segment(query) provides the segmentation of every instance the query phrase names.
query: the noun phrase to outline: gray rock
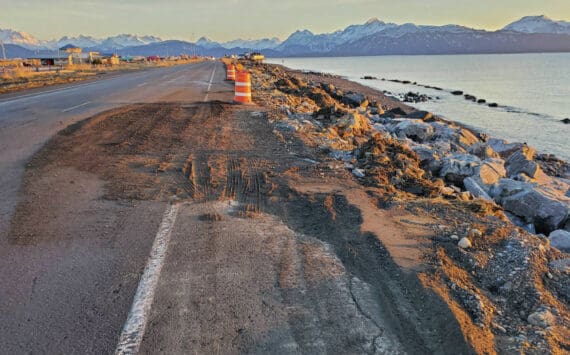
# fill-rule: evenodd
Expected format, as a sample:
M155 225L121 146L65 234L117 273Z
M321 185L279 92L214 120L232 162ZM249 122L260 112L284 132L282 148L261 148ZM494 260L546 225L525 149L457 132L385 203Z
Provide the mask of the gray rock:
M540 166L533 160L536 153L534 149L528 146L524 146L518 150L511 155L506 162L507 172L509 177L511 177L523 173L532 178L536 178L540 172Z
M359 178L363 178L367 175L365 175L365 171L357 168L352 170L353 175Z
M419 144L412 147L412 150L417 154L423 169L429 172L433 175L437 175L442 165L439 154L437 151L429 146Z
M531 324L542 328L546 328L553 324L554 320L554 316L547 310L541 310L543 311L538 311L533 313L528 316L527 321Z
M472 132L466 129L462 128L463 129L459 129L457 137L457 142L462 148L467 149L473 145L480 141Z
M568 215L568 207L563 203L543 194L536 190L527 187L526 189L508 196L503 196L500 198L504 209L520 217L523 217L527 223L531 223L535 225L537 231L549 233L557 229L561 225Z
M466 190L472 193L474 197L480 198L491 201L493 201L493 200L487 193L473 178L469 177L468 177L464 179L463 183L465 187Z
M499 154L494 151L487 143L481 142L477 142L468 148L467 151L468 153L476 156L483 160L491 158L500 158Z
M343 102L350 105L354 107L364 106L368 106L368 101L364 95L363 94L355 93L347 93L342 99Z
M397 124L394 130L397 135L402 138L409 138L415 141L424 142L430 140L434 134L434 130L432 126L420 120L406 120Z
M487 190L490 186L498 183L500 179L506 177L506 170L504 166L504 161L500 159L495 158L491 158L482 162L480 166L476 167L474 172L473 177L483 188Z
M489 146L504 159L508 158L511 154L520 149L524 145L521 143L508 143L507 141L499 139L492 138L488 140Z
M440 172L440 176L453 183L462 184L464 179L472 176L476 173L476 169L482 164L481 160L475 156L467 154L456 154L442 158L442 168Z
M564 273L570 274L570 258L565 258L567 259L561 259L553 261L549 264L550 268L559 272Z
M464 237L458 242L458 246L463 249L467 249L473 246L469 238Z
M534 187L527 183L505 178L500 180L498 184L490 189L490 195L500 203L503 203L503 199L507 197L511 196L523 191L530 190Z
M549 238L551 246L565 252L570 252L570 232L568 232L564 230L556 230L551 233L550 232Z
M447 124L440 122L429 122L429 123L433 128L434 129L436 138L443 141L448 142L454 140L457 130L451 127Z
M429 112L425 111L415 111L407 115L407 118L425 120L423 121L433 118L433 114Z

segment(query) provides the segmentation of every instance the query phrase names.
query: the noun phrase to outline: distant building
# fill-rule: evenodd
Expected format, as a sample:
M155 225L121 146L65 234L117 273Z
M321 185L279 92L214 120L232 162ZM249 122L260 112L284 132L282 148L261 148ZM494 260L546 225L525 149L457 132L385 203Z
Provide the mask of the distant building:
M82 54L82 48L74 46L74 45L69 44L59 49L61 51L65 51L68 55L68 64L72 65L75 64L82 64L83 62L84 57ZM90 59L90 55L86 56Z

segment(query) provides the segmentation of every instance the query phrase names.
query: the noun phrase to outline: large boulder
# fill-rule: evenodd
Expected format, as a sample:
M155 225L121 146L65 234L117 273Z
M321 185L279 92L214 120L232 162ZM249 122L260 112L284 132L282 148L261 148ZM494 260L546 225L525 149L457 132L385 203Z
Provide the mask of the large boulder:
M512 189L504 189L503 191L508 193L501 194L499 198L504 209L512 213L517 216L524 218L527 223L531 223L535 225L537 232L549 233L559 228L568 215L568 206L562 202L557 200L538 191L529 184L521 183L518 187L522 190L515 193L516 188ZM511 179L502 179L501 184L506 180ZM514 186L509 181L509 186Z
M462 148L467 149L473 145L480 141L472 132L466 129L462 128L458 130L457 135L457 142Z
M500 179L499 183L491 188L490 192L492 197L502 204L504 198L511 196L523 191L530 190L534 187L531 184L506 178L504 179Z
M442 168L440 172L440 177L444 178L448 181L457 184L462 184L464 179L472 176L475 174L476 170L482 163L480 159L475 156L467 154L456 154L442 158Z
M505 140L498 139L494 138L488 139L489 146L504 159L508 158L511 154L520 149L524 145L521 143L510 143Z
M556 230L552 232L551 232L549 236L549 238L551 246L565 252L570 252L570 232L563 230Z
M504 161L500 159L492 158L493 159L488 159L482 162L482 164L476 168L474 172L473 177L476 181L486 189L490 186L498 183L500 179L506 177L506 171L504 165Z
M344 138L347 138L355 136L360 136L364 134L371 129L371 125L369 120L365 117L357 113L350 113L343 116L336 121L336 126L338 130L339 135Z
M464 179L463 184L466 190L472 193L474 197L480 198L491 201L493 201L492 199L488 194L473 178L469 177L468 177Z
M411 120L405 120L400 122L395 126L394 131L398 137L403 138L409 138L415 141L420 142L424 142L430 140L434 133L434 130L432 126L420 120L413 119Z
M417 155L421 165L422 169L427 171L434 175L438 174L441 168L442 164L440 158L440 154L433 148L426 145L418 144L411 147L411 148Z
M349 92L349 93L345 94L342 99L341 101L344 103L349 105L353 107L359 107L363 106L364 107L368 106L369 103L365 95L357 93L353 93Z
M491 158L500 158L499 154L494 151L487 143L481 142L477 142L468 148L467 151L468 153L476 156L483 160Z
M419 119L423 121L427 121L432 119L433 118L433 114L427 111L416 111L409 113L407 116L407 118L415 119Z
M508 158L506 162L507 172L509 177L513 177L519 174L523 173L532 178L537 178L541 171L540 167L537 162L533 160L537 152L531 147L524 145L520 149L516 151Z

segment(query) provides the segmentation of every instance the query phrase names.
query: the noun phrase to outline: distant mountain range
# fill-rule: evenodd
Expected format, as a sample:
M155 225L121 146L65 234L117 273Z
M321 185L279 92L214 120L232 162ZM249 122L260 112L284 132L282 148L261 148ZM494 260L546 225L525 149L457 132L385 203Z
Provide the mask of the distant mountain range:
M253 40L238 39L220 43L203 37L194 43L174 40L163 40L154 36L142 36L123 34L103 39L98 39L90 36L64 37L59 40L47 41L39 40L26 33L12 30L0 30L0 39L5 45L8 57L22 57L26 54L53 51L66 45L76 45L86 50L125 55L165 55L196 54L220 56L226 54L250 51L262 51L269 57L312 56L335 56L399 54L456 54L489 53L550 52L570 52L570 22L553 20L545 16L527 16L496 31L480 30L457 25L435 26L387 23L374 18L363 24L351 26L331 33L315 34L308 30L296 31L283 42L276 38Z

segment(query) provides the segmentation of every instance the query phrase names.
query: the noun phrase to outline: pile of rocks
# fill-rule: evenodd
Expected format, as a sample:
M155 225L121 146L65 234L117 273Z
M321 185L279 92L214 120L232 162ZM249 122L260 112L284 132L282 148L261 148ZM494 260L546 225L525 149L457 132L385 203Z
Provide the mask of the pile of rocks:
M566 177L548 176L535 159L537 151L525 144L508 142L479 135L465 128L434 118L429 113L417 112L413 115L396 118L381 116L372 117L372 121L382 123L381 127L373 126L377 129L384 131L406 143L408 147L418 155L422 167L434 178L442 178L450 189L445 189L450 193L459 189L469 192L473 198L479 198L494 202L502 206L515 223L534 233L538 232L547 234L559 229L570 231L570 222L568 218L570 207L570 182Z

